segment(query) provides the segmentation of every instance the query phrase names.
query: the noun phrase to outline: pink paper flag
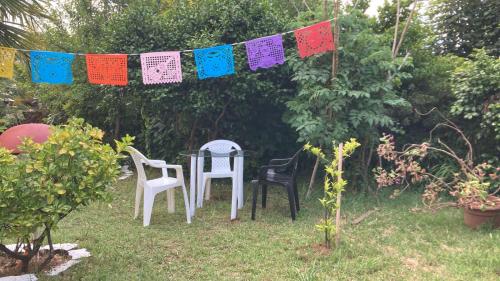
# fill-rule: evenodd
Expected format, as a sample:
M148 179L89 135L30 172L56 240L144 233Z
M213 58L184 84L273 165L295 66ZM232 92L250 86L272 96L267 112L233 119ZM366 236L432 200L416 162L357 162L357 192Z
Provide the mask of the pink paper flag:
M154 52L152 53L144 53L140 55L141 59L141 62L143 81L144 84L160 84L169 83L182 82L182 75L180 59L180 52Z

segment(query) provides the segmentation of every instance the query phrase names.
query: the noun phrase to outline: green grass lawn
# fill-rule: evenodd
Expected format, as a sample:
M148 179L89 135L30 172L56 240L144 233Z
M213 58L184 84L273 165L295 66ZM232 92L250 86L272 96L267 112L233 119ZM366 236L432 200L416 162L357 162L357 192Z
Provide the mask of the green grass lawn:
M94 204L72 214L63 221L55 234L55 242L75 242L91 251L93 256L85 260L57 278L40 276L40 280L500 280L500 231L484 229L473 231L464 226L462 211L455 209L445 209L435 213L412 213L408 210L418 205L420 201L418 194L407 193L397 200L382 199L379 206L372 196L345 194L343 214L347 223L344 227L341 247L329 254L322 253L312 246L322 242L322 235L314 229L314 225L322 213L319 203L315 198L302 203L302 208L295 223L290 219L285 192L279 188L270 188L267 210L257 209L257 221L250 221L251 201L248 185L246 191L246 204L240 212L238 221L230 222L230 189L228 185L212 184L213 199L198 210L192 224L186 224L181 192L176 192L176 214L167 214L165 193L157 196L150 227L142 227L142 219L133 220L133 199L135 192L135 178L119 182L112 191L113 202ZM356 226L349 224L353 219L376 206L378 211Z

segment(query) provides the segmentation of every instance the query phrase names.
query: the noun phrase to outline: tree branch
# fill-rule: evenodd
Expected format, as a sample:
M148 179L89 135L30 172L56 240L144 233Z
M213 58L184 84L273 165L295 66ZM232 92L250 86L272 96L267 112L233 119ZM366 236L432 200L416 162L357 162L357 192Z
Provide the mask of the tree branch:
M396 47L397 43L397 37L399 25L400 13L400 0L397 0L396 20L393 42L392 49L392 57L393 59L396 57L395 52Z
M303 3L310 12L312 12L312 11L306 1L307 0L303 0Z
M397 55L404 39L404 37L413 18L413 16L416 11L418 0L415 0L413 7L408 18L406 22L403 30L399 39L399 41L396 48L393 53L394 57L394 59Z

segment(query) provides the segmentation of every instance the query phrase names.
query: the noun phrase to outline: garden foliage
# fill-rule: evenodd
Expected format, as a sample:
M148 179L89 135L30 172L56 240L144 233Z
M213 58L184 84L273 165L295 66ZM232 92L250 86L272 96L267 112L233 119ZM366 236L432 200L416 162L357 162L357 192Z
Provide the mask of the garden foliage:
M434 48L438 53L449 53L465 57L470 55L474 49L485 48L495 56L500 55L500 30L498 27L498 16L500 9L500 2L496 0L432 0L429 6L428 12L436 38Z
M253 72L248 67L244 45L234 46L236 75L199 81L192 53L182 53L183 83L164 85L142 85L139 56L128 56L130 84L126 87L90 85L86 77L85 61L80 57L75 60L74 71L75 83L70 86L39 85L30 82L28 71L16 71L16 82L1 85L3 97L18 104L32 101L38 105L22 111L15 107L0 107L0 130L20 122L37 121L44 115L47 123L59 124L74 116L85 118L89 123L106 131L105 141L109 142L126 134L137 135L136 146L156 158L173 159L182 150L197 148L207 141L217 138L233 139L247 149L257 151L256 157L247 162L254 168L263 157L270 157L293 152L297 142L309 141L326 149L333 139L341 142L354 135L363 145L350 163L356 169L348 169L354 187L370 189L375 183L370 173L377 161L375 153L381 131L394 133L401 143L420 143L441 119L435 115L421 116L435 107L459 126L471 140L477 157L494 164L498 153L498 95L493 89L498 88L495 56L498 48L496 22L497 1L432 0L420 14L429 11L430 18L420 16L413 18L397 56L393 60L391 52L395 26L396 1L386 1L375 18L364 15L369 2L364 0L342 6L340 10L340 41L336 43L339 54L338 76L332 80L332 54L328 53L300 59L297 54L296 43L292 34L283 35L287 61L282 65ZM107 0L88 1L68 0L47 13L53 15L39 34L40 49L87 53L134 53L201 48L244 41L301 27L333 17L331 1L327 1L326 15L322 0L294 1L263 0L251 1L209 0L205 1ZM464 148L453 134L436 131L439 136L458 152ZM408 20L413 1L402 0L399 31ZM443 158L433 158L428 161L440 162L441 173L448 173L457 167ZM472 49L484 46L489 58L480 51L473 55ZM25 115L28 110L38 118L27 119ZM465 57L472 55L464 65Z
M122 157L121 153L127 145L131 144L132 138L127 136L121 141L115 141L116 149L102 142L104 133L99 129L84 123L82 119L71 119L67 125L51 127L52 133L47 142L40 144L35 143L29 139L25 140L22 146L23 154L16 157L4 148L0 148L0 248L10 256L22 261L25 270L30 259L35 255L46 238L50 244L50 233L64 217L73 211L92 202L107 199L107 190L115 181L120 171L118 161ZM25 245L21 252L8 250L3 243L13 239L20 245Z
M474 51L470 59L465 61L462 65L454 70L451 79L451 84L452 90L455 100L451 107L451 114L461 119L464 126L464 130L468 135L477 149L476 153L482 159L498 164L500 152L500 59L488 55L484 49Z

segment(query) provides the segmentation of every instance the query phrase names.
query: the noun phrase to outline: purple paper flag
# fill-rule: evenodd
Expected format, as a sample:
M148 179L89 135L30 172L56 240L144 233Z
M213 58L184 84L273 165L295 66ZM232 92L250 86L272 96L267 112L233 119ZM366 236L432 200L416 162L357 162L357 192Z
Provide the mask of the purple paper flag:
M285 56L283 46L282 37L281 33L276 35L271 36L250 40L245 43L249 65L251 70L255 71L259 68L269 68L277 64L283 64Z

